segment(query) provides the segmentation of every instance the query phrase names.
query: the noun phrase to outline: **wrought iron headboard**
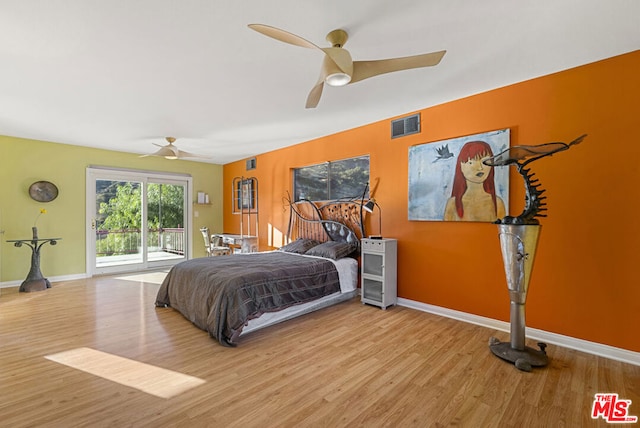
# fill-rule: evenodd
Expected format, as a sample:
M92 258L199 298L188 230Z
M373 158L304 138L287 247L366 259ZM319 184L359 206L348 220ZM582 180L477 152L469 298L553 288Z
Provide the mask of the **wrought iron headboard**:
M315 239L322 242L329 241L345 242L359 246L360 240L364 235L362 216L362 206L361 201L352 199L328 201L320 204L304 199L294 202L287 198L290 212L288 231L289 239L306 238Z

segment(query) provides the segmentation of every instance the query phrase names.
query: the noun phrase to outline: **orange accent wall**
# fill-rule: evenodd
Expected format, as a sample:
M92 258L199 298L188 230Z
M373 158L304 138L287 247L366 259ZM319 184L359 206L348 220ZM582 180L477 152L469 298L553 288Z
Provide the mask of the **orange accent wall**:
M260 249L281 245L281 233L286 231L288 216L281 199L291 187L291 168L365 154L370 154L370 174L372 182L379 178L376 198L383 210L383 236L398 238L398 297L509 322L509 302L496 225L488 223L468 223L407 221L408 152L409 146L498 129L511 128L511 145L533 145L556 141L568 142L585 133L589 136L580 144L565 152L534 162L531 166L546 192L549 217L541 219L542 228L527 301L527 326L589 341L640 352L640 243L640 193L637 185L640 179L640 50L627 54L421 110L421 133L391 140L389 119L258 156L256 170L246 172L244 161L224 165L224 231L239 232L238 217L231 214L231 182L234 176L254 176L259 179ZM524 189L521 177L511 168L510 214L521 213L524 202ZM371 230L374 234L378 224L375 218Z

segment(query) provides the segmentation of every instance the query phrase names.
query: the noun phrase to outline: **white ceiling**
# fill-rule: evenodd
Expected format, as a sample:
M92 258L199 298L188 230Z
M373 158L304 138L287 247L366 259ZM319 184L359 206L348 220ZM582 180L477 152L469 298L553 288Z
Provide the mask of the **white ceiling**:
M487 0L280 0L276 1L256 0L0 0L0 135L5 135L143 154L156 150L152 143L164 143L164 136L178 137L176 144L182 150L210 156L209 162L223 164L376 121L635 50L640 47L640 0L547 0L525 1ZM413 55L446 49L447 53L438 66L383 75L340 88L326 87L317 109L304 109L306 97L318 76L322 59L321 52L279 42L246 28L249 23L269 24L296 34L324 48L328 31L342 27L350 36L346 46L356 61Z

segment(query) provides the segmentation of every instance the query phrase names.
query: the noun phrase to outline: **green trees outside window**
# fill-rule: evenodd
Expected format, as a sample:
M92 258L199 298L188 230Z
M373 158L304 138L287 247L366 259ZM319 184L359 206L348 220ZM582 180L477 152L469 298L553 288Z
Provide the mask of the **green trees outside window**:
M96 220L97 235L96 246L96 254L107 255L132 254L140 251L142 235L142 195L143 187L141 182L124 182L100 180L97 185L98 218ZM146 185L147 205L147 247L152 248L166 248L163 233L166 229L184 229L184 186L168 184L150 183Z

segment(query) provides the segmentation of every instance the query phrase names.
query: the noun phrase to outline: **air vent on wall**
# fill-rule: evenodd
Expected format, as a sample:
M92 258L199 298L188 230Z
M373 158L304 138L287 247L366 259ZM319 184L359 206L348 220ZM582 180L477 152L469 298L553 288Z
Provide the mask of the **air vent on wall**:
M417 133L421 132L420 131L420 114L414 114L416 115L409 116L399 119L395 120L391 122L391 137L395 138Z
M256 169L256 158L253 158L246 160L246 170L251 170Z

